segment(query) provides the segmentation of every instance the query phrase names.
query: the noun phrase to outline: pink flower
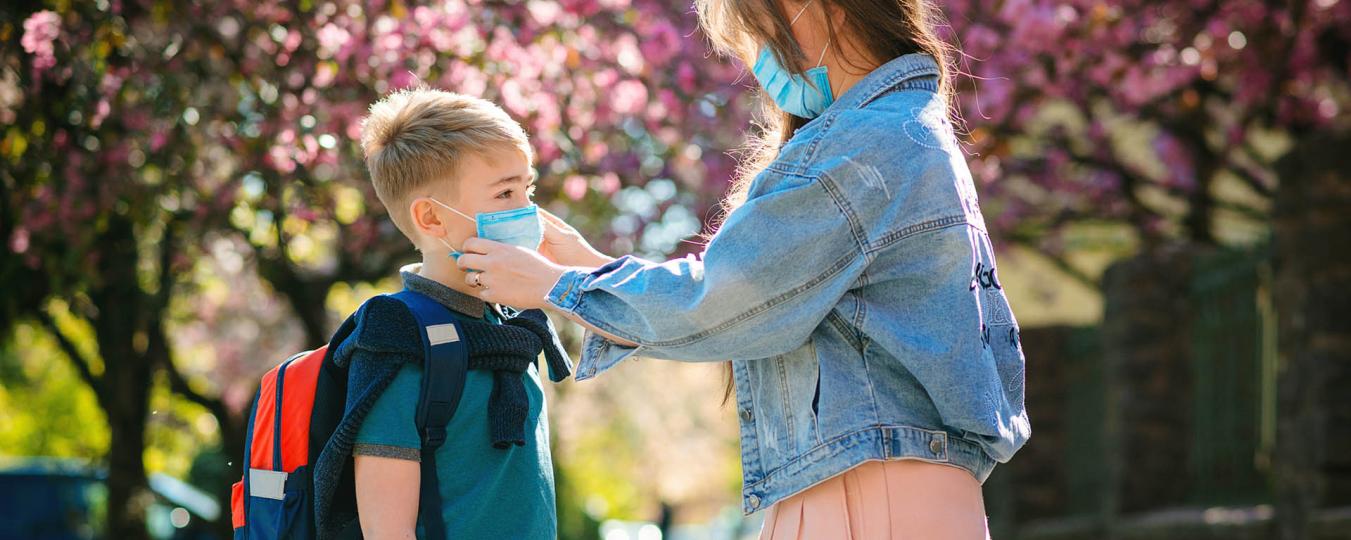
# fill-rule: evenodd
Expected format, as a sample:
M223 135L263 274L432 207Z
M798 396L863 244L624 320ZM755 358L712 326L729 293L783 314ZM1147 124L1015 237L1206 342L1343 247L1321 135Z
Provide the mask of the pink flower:
M562 13L562 8L557 2L546 0L531 0L526 4L527 9L536 22L542 26L549 26L555 23Z
M267 156L268 162L275 170L284 174L294 172L296 165L289 149L282 145L274 145L269 151Z
M418 6L413 9L413 19L419 29L424 32L428 31L438 26L440 17L433 9L426 6Z
M697 83L697 74L693 66L687 62L683 62L678 66L676 76L677 84L682 91L686 93L693 93Z
M502 84L500 88L500 94L504 107L510 112L520 117L527 116L530 112L530 108L531 102L525 96L520 82L515 79L509 79Z
M579 175L572 175L565 180L563 188L564 194L570 199L574 201L580 200L585 196L588 187L586 178Z
M97 129L108 116L111 112L111 106L107 98L102 99L96 104L94 114L91 116L89 125L93 128Z
M586 145L583 153L584 159L588 162L598 162L606 156L610 151L607 143L602 140L598 141L594 141Z
M157 151L164 147L168 141L168 136L166 132L162 131L155 131L150 138L150 148L152 152Z
M601 177L597 187L598 190L607 195L613 194L619 190L621 182L617 174L613 172L607 172Z
M319 57L324 58L336 56L347 44L351 38L350 34L347 30L332 23L329 23L320 28L316 35L320 47L319 52Z
M644 57L650 65L663 65L675 56L679 51L682 40L676 28L669 21L662 19L657 19L654 23L647 25L644 38L639 47Z
M611 94L611 105L614 111L619 114L634 114L643 110L648 99L647 87L640 81L629 79L620 82L613 87Z
M601 7L597 0L562 0L560 3L564 11L584 17L588 17L597 13Z
M317 64L314 78L312 80L313 85L318 88L323 88L329 86L335 80L337 73L337 69L330 63L326 62L322 62ZM307 89L307 97L312 89Z
M54 11L44 10L33 14L23 22L24 34L21 39L21 45L26 52L34 55L33 66L39 71L54 67L56 63L53 44L60 32L60 18Z
M13 232L10 243L10 248L13 253L20 254L26 252L29 246L29 234L27 230L21 227Z
M394 72L390 74L388 81L390 89L401 89L410 87L417 82L416 76L408 70L400 66L395 68Z

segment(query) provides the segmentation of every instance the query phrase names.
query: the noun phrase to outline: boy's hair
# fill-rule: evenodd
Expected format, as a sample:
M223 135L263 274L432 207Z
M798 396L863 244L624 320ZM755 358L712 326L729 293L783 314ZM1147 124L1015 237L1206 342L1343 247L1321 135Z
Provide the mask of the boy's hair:
M407 206L411 196L434 182L453 179L462 158L472 152L481 154L494 149L497 144L511 144L522 153L528 162L533 162L533 153L524 130L503 110L489 101L465 95L424 87L418 87L392 92L372 105L362 124L361 142L369 172L377 195L395 224L410 240L415 238Z

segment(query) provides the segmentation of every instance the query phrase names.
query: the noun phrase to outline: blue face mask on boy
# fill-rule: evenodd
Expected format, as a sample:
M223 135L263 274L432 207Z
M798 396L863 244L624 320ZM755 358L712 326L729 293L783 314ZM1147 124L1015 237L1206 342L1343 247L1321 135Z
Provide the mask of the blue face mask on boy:
M829 47L829 40L821 53L817 66L808 70L802 75L794 74L783 67L770 49L762 44L757 60L752 68L752 73L768 94L782 110L799 117L810 119L817 117L834 101L827 72L827 67L821 64ZM790 27L800 18L811 2L809 1L790 22Z
M543 239L543 224L538 215L538 206L534 204L520 208L494 212L478 213L475 219L433 198L428 199L464 218L476 223L476 235L479 237L536 251ZM450 257L457 260L461 253L449 245L444 238L438 238L451 252Z

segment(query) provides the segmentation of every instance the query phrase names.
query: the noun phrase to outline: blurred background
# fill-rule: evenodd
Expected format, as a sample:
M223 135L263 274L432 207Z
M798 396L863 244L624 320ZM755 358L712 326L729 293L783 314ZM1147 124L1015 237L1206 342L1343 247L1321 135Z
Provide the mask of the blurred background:
M323 344L342 318L369 296L397 289L396 269L416 258L373 197L356 139L361 115L378 95L420 82L497 101L528 128L540 160L539 204L564 217L606 253L662 258L693 252L736 168L735 152L753 130L754 81L740 64L711 56L688 2L663 0L371 1L328 0L5 0L0 12L0 538L229 538L228 485L240 477L244 414L262 373L295 352ZM1001 260L1000 279L1022 327L1033 438L1011 463L998 468L984 487L994 538L1351 539L1351 61L1351 3L1346 0L943 0L943 34L955 47L963 144ZM561 535L567 539L754 538L761 516L740 516L736 416L723 405L719 367L639 360L592 382L549 387ZM564 341L576 351L579 328L563 324Z

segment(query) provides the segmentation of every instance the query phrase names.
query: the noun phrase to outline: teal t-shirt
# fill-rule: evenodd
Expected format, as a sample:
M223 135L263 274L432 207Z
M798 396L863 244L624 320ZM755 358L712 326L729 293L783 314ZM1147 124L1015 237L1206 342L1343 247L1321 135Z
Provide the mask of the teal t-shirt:
M480 370L468 371L462 396L455 413L447 426L447 438L436 454L437 474L442 501L442 513L448 537L455 539L497 538L552 539L557 535L554 483L547 422L547 409L537 366L533 365L522 375L529 401L525 445L499 449L492 447L487 416L487 404L493 388L493 372ZM412 455L421 445L415 422L423 369L420 364L408 363L403 366L366 416L358 433L354 453L387 455L391 453L362 450L360 446L383 446L406 450L393 454ZM501 324L496 314L489 309L486 318L495 324ZM416 536L425 538L420 524Z

